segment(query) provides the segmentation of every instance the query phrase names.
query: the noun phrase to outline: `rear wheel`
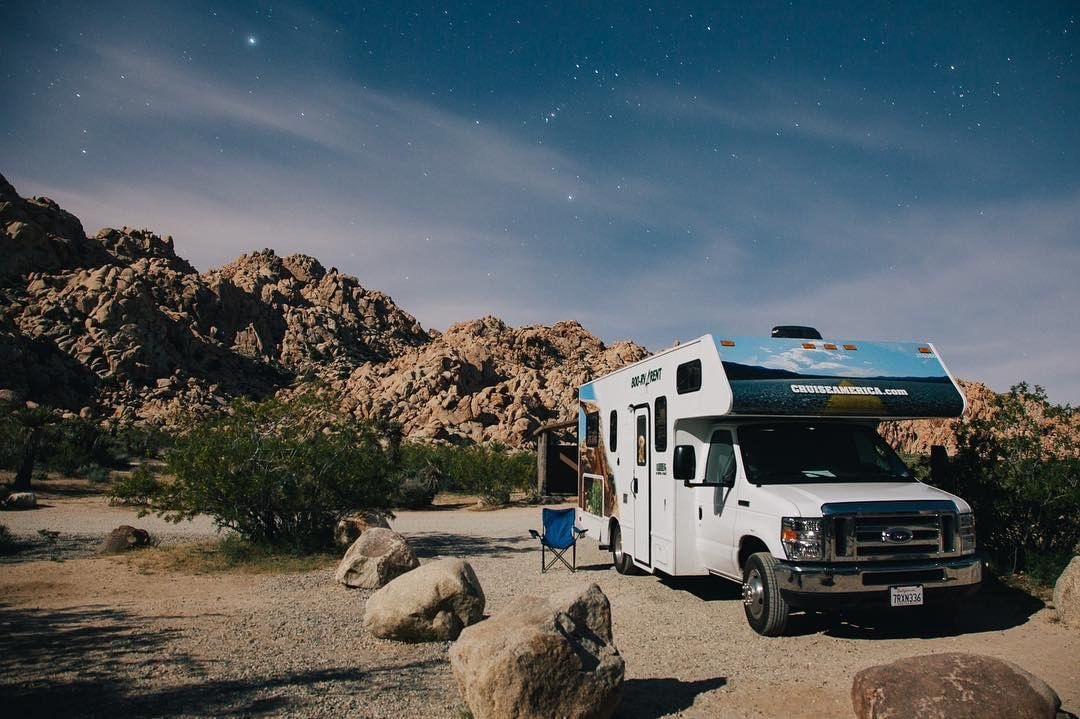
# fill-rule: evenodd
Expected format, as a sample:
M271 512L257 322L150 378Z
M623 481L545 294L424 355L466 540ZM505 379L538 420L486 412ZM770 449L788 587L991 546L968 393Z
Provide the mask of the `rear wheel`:
M635 573L635 567L632 557L623 550L620 528L618 524L614 524L611 530L610 544L612 553L613 563L617 572L621 574L627 575Z
M749 624L758 633L765 636L779 636L784 633L790 611L787 603L780 594L776 573L778 562L769 552L758 552L749 557L744 567L743 599L745 613Z

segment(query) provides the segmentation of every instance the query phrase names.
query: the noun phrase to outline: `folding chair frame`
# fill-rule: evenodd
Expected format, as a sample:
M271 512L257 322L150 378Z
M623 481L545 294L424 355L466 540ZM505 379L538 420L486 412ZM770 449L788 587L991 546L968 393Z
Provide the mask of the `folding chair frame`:
M574 536L574 541L570 546L560 549L548 545L544 542L544 538L540 533L532 529L528 530L532 536L540 541L541 545L541 573L545 573L554 567L561 561L572 573L576 573L576 543L588 530L581 530L575 527L571 530ZM572 555L570 563L566 560L564 555L567 550L571 551ZM546 559L546 550L552 551L553 557L549 563Z

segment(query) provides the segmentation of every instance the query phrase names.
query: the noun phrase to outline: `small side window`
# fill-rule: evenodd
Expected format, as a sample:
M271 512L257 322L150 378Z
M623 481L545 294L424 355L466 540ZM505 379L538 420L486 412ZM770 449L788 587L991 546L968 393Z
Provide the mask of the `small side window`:
M609 447L610 451L615 452L617 449L617 411L611 410L609 417Z
M599 412L590 412L586 414L586 423L585 442L588 447L596 447L599 443Z
M681 364L677 367L676 374L676 387L678 395L700 390L701 386L702 372L701 359L696 359L689 362Z
M637 416L636 429L636 462L637 466L644 466L648 464L647 453L647 419L645 414L640 414Z
M667 446L667 407L666 396L661 396L656 399L654 405L654 434L655 448L657 452L666 452Z

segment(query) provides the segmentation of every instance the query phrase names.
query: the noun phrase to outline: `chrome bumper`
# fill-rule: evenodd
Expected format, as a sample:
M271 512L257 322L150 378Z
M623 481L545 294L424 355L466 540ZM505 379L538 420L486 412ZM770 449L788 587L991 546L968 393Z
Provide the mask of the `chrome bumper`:
M976 555L926 561L810 565L781 563L776 572L780 590L785 593L825 595L882 592L892 586L922 584L926 589L962 587L978 585L982 578L982 562Z

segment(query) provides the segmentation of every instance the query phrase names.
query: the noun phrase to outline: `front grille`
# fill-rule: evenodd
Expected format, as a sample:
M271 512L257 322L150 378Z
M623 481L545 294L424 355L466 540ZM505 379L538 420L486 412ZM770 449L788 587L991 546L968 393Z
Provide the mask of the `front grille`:
M839 561L876 561L933 558L955 555L957 544L955 534L957 525L955 510L951 503L934 502L931 506L920 506L915 503L904 503L899 507L893 505L888 509L902 509L906 511L886 511L869 503L860 505L858 510L849 514L841 510L842 505L826 505L823 509L831 519L831 545L833 559Z
M874 586L897 585L929 583L946 581L945 570L940 569L932 570L901 571L883 572L868 572L863 574L862 581L864 586Z

